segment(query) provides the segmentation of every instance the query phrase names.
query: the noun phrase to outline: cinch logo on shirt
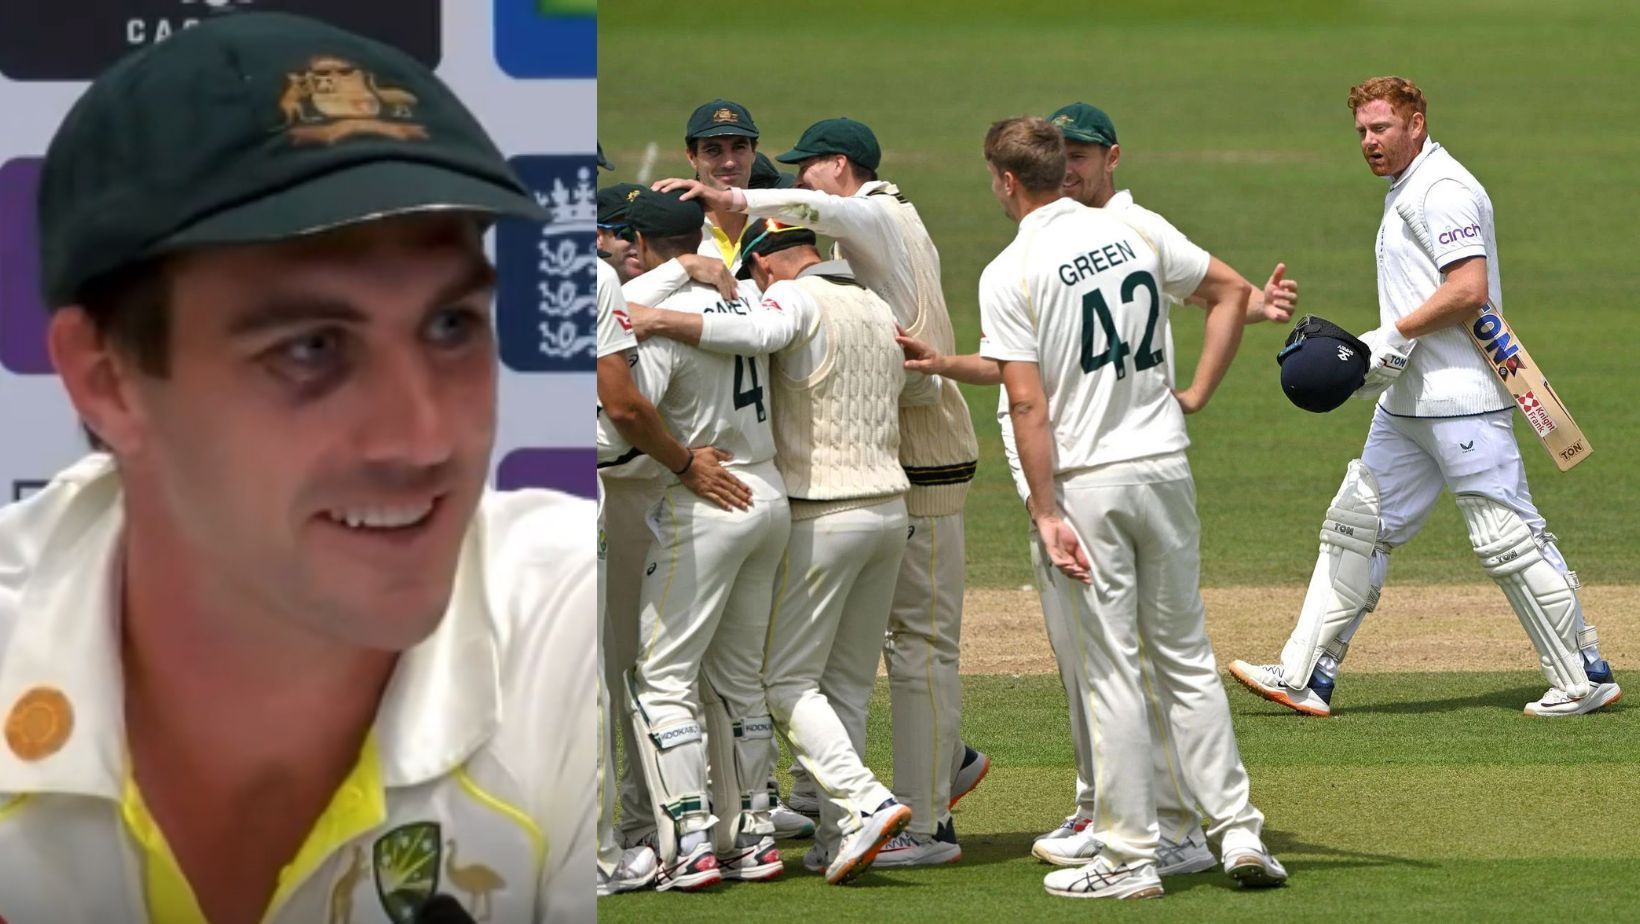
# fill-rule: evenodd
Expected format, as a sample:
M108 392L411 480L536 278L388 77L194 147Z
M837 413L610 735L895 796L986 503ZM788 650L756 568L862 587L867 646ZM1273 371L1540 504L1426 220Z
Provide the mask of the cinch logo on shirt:
M1452 244L1466 239L1470 239L1480 236L1481 228L1476 224L1463 227L1443 232L1437 240L1442 244Z

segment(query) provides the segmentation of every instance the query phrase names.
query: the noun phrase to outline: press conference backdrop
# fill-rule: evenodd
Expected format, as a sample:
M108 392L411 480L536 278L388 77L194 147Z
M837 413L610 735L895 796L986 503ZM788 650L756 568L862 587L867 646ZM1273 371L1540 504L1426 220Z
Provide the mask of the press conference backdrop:
M593 425L595 341L595 22L596 0L140 0L0 0L0 269L0 505L25 497L87 450L77 419L51 367L45 345L46 312L39 295L34 203L43 155L57 124L92 77L122 55L209 18L257 10L304 13L394 44L434 68L477 115L552 217L546 225L507 220L487 240L498 269L496 324L500 347L500 415L492 475L496 487L550 486L591 496L594 489Z

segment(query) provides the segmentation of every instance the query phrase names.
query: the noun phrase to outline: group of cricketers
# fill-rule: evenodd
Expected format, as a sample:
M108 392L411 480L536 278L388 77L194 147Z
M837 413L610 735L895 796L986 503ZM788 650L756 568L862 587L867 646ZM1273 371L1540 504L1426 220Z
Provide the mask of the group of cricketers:
M883 151L871 128L847 117L819 120L770 162L748 108L717 98L688 116L683 144L695 178L602 187L598 193L601 726L599 892L702 889L728 879L764 881L784 872L777 839L813 836L803 865L839 885L875 868L953 863L962 857L950 810L987 772L990 759L961 741L957 655L963 592L963 504L979 453L959 382L1002 386L997 414L1025 518L1045 622L1067 695L1078 773L1073 813L1031 847L1048 864L1047 892L1069 897L1158 897L1166 877L1221 867L1245 887L1281 886L1288 874L1264 844L1206 625L1199 585L1199 530L1184 417L1206 407L1236 354L1244 324L1290 319L1299 289L1279 263L1260 289L1114 184L1121 152L1112 118L1086 102L992 124L982 142L991 191L1018 234L981 274L978 350L959 355L943 294L939 255L908 192L879 177ZM1348 641L1378 599L1391 549L1411 539L1444 487L1455 493L1477 554L1529 632L1552 689L1525 710L1544 717L1583 714L1615 700L1620 692L1577 603L1577 584L1532 504L1511 428L1511 398L1457 326L1486 302L1502 307L1491 206L1483 187L1428 135L1424 95L1408 80L1383 76L1355 86L1347 97L1370 169L1391 182L1377 249L1381 325L1348 346L1295 332L1287 352L1333 350L1361 365L1353 381L1314 384L1378 403L1367 443L1326 513L1315 574L1280 664L1231 663L1231 674L1259 695L1305 714L1326 716ZM867 706L879 662L889 675L894 761L891 790L863 762ZM1205 309L1203 349L1188 384L1175 379L1170 309L1186 302ZM783 799L773 778L780 738L790 746L795 784ZM628 756L616 773L615 736Z

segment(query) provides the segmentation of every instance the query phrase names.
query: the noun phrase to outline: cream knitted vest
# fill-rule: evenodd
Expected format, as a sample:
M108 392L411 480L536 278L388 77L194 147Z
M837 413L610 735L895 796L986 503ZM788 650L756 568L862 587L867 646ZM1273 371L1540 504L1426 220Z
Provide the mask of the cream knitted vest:
M912 516L939 516L960 513L976 468L977 443L967 405L955 383L947 382L936 405L899 408L900 460L912 485L907 495L907 511ZM954 334L941 287L939 255L914 206L891 185L870 195L892 197L896 204L890 209L901 228L917 290L917 317L906 334L931 344L947 355L956 353Z
M879 297L855 283L809 274L793 281L821 306L820 323L825 335L825 355L809 376L797 380L785 374L777 353L772 378L776 459L795 513L817 513L800 501L827 502L826 509L842 509L860 504L833 505L837 501L879 500L907 491L908 480L898 461L900 438L896 415L897 397L903 384L902 355L895 343L892 311Z

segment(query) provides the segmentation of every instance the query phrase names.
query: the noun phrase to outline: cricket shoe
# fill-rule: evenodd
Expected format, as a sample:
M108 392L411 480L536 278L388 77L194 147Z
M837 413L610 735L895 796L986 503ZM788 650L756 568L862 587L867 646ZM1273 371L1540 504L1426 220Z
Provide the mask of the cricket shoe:
M1280 664L1254 665L1238 659L1232 662L1228 669L1232 676L1251 691L1267 700L1280 704L1303 714L1320 717L1330 717L1330 699L1332 692L1332 684L1310 685L1296 691L1285 684Z
M815 824L812 819L791 809L788 805L782 802L776 804L771 808L769 817L774 827L774 837L781 840L798 839L812 837L815 832Z
M657 891L678 890L688 892L697 891L722 882L723 878L709 832L694 832L684 836L679 847L679 857L675 863L661 866L655 885Z
M810 847L805 853L802 860L805 869L812 873L823 874L831 863L829 851L817 842Z
M1597 710L1621 699L1621 689L1614 681L1596 682L1591 679L1588 692L1583 698L1573 699L1558 689L1550 689L1537 701L1525 705L1524 712L1527 716L1546 717L1561 717L1585 714ZM1608 668L1606 676L1611 676Z
M882 846L873 865L880 868L898 868L943 865L958 862L963 855L955 834L953 819L949 818L939 825L933 835L918 835L908 830L901 833Z
M1115 866L1106 856L1100 856L1079 868L1055 870L1043 878L1046 892L1058 896L1076 898L1103 898L1130 899L1160 897L1165 893L1155 863Z
M1245 888L1270 888L1284 885L1289 877L1287 871L1267 850L1248 847L1241 847L1226 851L1223 863L1225 872Z
M826 877L829 884L845 884L857 878L869 868L884 845L902 831L912 818L912 809L890 798L885 800L872 812L865 817L861 828L843 839L837 853L826 869Z
M1204 833L1198 828L1182 841L1176 842L1164 837L1159 840L1157 851L1157 869L1160 876L1165 877L1203 872L1217 865L1217 860L1207 845Z
M750 834L739 834L736 839L736 849L730 852L717 854L717 862L724 880L757 881L767 881L780 876L784 870L784 865L773 837Z
M1095 838L1090 827L1091 819L1078 815L1069 816L1056 830L1039 836L1033 843L1032 855L1055 866L1082 866L1092 861L1103 847L1102 843Z
M651 885L659 873L659 862L654 850L645 844L623 850L621 858L612 874L607 874L600 868L598 872L597 895L602 897L622 892L639 890Z
M812 818L818 818L821 812L821 804L817 790L811 781L802 781L794 784L788 796L782 800L782 804L793 813Z
M990 760L988 755L964 744L964 757L959 769L952 782L950 799L948 809L953 809L962 798L975 789L988 773L990 766Z

